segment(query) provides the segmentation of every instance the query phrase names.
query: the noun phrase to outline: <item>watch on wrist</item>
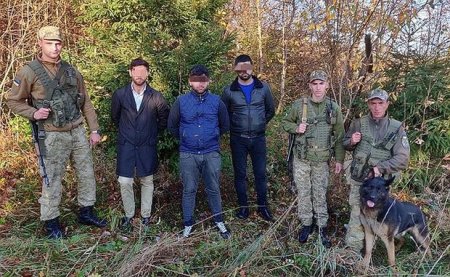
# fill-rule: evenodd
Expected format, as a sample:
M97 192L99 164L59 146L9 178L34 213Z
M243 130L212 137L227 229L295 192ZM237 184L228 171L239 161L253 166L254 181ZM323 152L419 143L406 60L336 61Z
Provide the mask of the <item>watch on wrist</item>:
M90 133L95 134L97 134L101 136L101 134L100 130L95 130Z

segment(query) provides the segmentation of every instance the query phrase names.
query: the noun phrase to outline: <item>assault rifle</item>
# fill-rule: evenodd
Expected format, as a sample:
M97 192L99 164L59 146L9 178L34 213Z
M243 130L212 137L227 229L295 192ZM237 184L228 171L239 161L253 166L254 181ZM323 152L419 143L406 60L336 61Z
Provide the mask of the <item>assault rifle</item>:
M50 181L48 180L47 171L45 168L44 158L42 153L40 144L39 143L39 139L43 140L45 137L45 133L42 129L40 132L36 121L30 120L31 128L31 132L33 136L33 140L35 151L36 149L36 154L38 158L39 168L39 174L41 175L44 186L50 187Z
M288 151L286 161L287 162L289 163L291 159L292 152L294 147L295 138L295 134L289 134L289 137L288 142L289 140Z

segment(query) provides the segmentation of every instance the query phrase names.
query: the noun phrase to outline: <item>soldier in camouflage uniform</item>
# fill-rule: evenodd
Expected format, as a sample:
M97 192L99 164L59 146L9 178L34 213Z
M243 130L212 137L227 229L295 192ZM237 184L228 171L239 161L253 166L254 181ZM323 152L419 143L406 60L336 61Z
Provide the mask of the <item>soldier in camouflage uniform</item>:
M335 173L339 173L342 169L342 163L344 159L344 150L342 146L342 139L344 134L343 119L340 107L329 98L325 97L328 86L327 75L322 69L311 72L309 86L312 96L299 99L294 102L290 111L282 122L284 130L295 135L293 154L294 158L293 163L294 179L298 192L298 215L302 224L302 228L299 233L299 242L305 243L313 230L313 215L316 220L323 245L328 248L331 244L326 231L328 217L326 196L329 179L329 164L332 157L336 158Z
M354 120L351 124L344 138L343 143L345 149L349 151L353 151L351 165L347 167L346 171L347 181L350 185L349 203L351 207L350 219L348 224L346 238L346 245L358 251L363 249L364 231L359 218L360 212L360 198L359 189L363 181L368 178L382 176L389 179L394 174L406 168L408 164L410 152L408 140L404 129L402 123L389 117L386 112L389 105L388 96L388 92L378 88L373 90L369 93L367 102L370 112L370 114Z
M94 145L100 141L99 126L94 108L86 91L82 76L73 66L61 60L60 55L63 46L61 34L59 28L52 26L44 26L38 32L38 44L41 50L34 60L20 69L15 77L11 91L7 94L7 104L13 112L27 118L38 125L40 154L43 158L49 184L42 187L42 194L39 200L41 206L40 213L40 219L45 222L45 227L49 238L61 238L63 234L59 222L61 196L62 190L61 182L67 162L71 156L78 181L78 202L80 206L79 223L101 227L106 226L106 221L97 217L93 208L96 198L96 186L90 145ZM89 142L86 136L86 130L83 124L83 114L91 132Z

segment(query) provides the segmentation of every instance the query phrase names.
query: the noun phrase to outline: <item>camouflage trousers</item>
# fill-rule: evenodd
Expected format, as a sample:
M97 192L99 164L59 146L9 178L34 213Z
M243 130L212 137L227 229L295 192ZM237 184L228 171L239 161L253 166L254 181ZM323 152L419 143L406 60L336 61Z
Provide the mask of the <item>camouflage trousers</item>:
M40 206L41 220L46 221L60 216L59 206L61 201L62 191L62 179L66 169L69 159L72 159L72 165L75 171L78 182L78 196L77 198L79 206L84 207L94 205L96 198L96 187L91 149L86 135L86 131L83 124L69 131L63 132L46 132L45 145L47 151L44 157L44 161L50 186L42 186L42 194L39 200Z
M364 245L364 230L360 220L360 195L359 190L362 183L354 180L351 178L350 169L350 164L351 163L347 162L343 165L346 170L346 180L350 187L349 199L350 211L350 218L347 227L347 231L345 239L346 245L358 251L362 249Z
M135 202L133 186L133 178L119 176L118 181L120 185L121 196L124 208L125 216L129 218L134 217L135 213ZM153 196L154 186L153 179L153 175L148 175L150 176L140 177L141 191L141 216L144 218L150 217L151 213Z
M327 162L314 162L305 160L301 160L294 154L293 168L294 178L297 187L298 195L298 216L303 226L313 225L313 215L316 220L316 224L320 227L324 227L327 225L328 217L326 197L329 180L329 166Z

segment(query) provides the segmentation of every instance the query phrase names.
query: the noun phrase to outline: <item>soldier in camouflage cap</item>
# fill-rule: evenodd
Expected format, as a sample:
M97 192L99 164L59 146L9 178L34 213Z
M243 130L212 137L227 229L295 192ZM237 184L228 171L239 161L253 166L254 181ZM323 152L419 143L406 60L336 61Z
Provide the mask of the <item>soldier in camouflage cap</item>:
M388 93L380 88L377 88L373 90L368 94L368 98L367 99L368 101L373 99L377 98L385 102L388 102L388 97L389 99Z
M388 116L387 111L389 104L389 97L387 92L380 88L376 88L368 93L367 102L370 113L367 115L353 120L344 138L343 142L345 149L352 152L352 159L346 167L346 175L347 181L350 185L349 203L351 207L350 219L347 226L346 245L359 252L363 247L364 233L363 228L359 219L360 211L360 198L359 189L363 181L368 178L377 177L381 176L385 178L389 178L393 175L406 168L408 164L410 152L408 140L402 122L396 120Z
M293 153L293 174L298 193L298 215L302 225L298 239L300 243L305 243L313 230L313 217L318 225L322 244L327 248L331 246L331 242L327 235L326 229L328 217L326 197L329 180L329 164L332 158L336 160L334 172L338 174L341 170L344 157L344 150L342 146L342 139L344 134L343 119L341 110L337 103L325 96L328 88L328 75L322 70L317 70L310 73L309 84L311 96L298 99L293 104L290 111L283 120L283 129L289 133L295 135Z
M7 95L7 104L12 111L28 119L32 122L34 132L39 134L38 144L46 174L41 196L39 200L40 206L40 219L44 222L46 231L49 238L60 238L64 235L59 222L61 196L62 192L62 181L67 163L71 159L78 181L78 203L80 207L79 223L101 227L106 227L106 220L100 219L96 216L93 208L96 198L96 185L92 157L91 146L100 142L99 125L93 105L85 88L85 84L80 72L71 65L61 59L60 54L63 48L62 35L59 28L54 26L45 26L38 30L37 35L40 51L35 59L20 69L16 75L11 89ZM87 123L90 133L88 141L83 121Z
M320 80L326 82L327 82L327 75L325 71L321 70L314 70L310 75L309 83L310 81L310 83L314 81L315 80Z
M58 27L52 26L45 26L41 28L40 28L37 34L38 36L38 40L56 40L61 42L63 39L62 40L62 35Z

